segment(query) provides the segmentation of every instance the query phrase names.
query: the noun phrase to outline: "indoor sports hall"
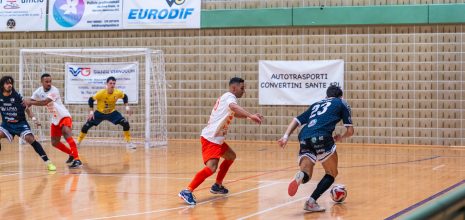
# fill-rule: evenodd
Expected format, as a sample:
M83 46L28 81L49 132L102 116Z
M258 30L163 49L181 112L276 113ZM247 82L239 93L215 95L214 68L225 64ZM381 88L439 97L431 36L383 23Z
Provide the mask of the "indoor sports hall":
M104 1L72 0L24 1L0 0L0 77L12 76L14 89L28 101L36 89L43 87L43 74L48 73L72 119L72 137L76 141L82 166L70 168L65 162L70 156L53 147L50 117L49 107L37 106L11 111L4 84L0 98L2 121L0 129L0 219L363 219L465 219L465 75L464 0L163 0L159 1L127 0ZM337 143L337 175L330 187L317 200L324 212L308 212L304 207L321 180L328 175L321 163L317 162L307 184L300 184L295 196L288 195L289 186L299 170L298 156L301 143L297 136L307 124L293 132L285 149L278 144L286 134L289 123L326 96L326 88L335 83L343 90L343 98L349 105L354 134ZM213 116L221 96L231 90L230 78L242 77L245 93L237 98L237 105L251 113L263 116L260 123L251 116L246 119L236 116L226 128L225 141L236 156L222 184L230 191L226 194L212 194L212 186L225 160L220 158L217 171L194 189L196 204L191 206L178 196L180 191L190 187L205 165L201 134ZM115 110L121 113L130 126L130 142L121 123L103 122L90 128L86 137L79 139L82 130L100 107L95 94L102 89L108 89L108 76L116 76L116 85L128 98L117 101ZM5 134L9 116L5 112L19 113L32 110L35 120L25 115L36 141L41 144L56 170L46 166L31 145L17 136L10 142ZM333 186L345 186L345 201L334 203ZM348 125L340 121L331 136L343 135ZM68 146L69 142L62 137L61 142ZM106 100L103 108L110 108Z

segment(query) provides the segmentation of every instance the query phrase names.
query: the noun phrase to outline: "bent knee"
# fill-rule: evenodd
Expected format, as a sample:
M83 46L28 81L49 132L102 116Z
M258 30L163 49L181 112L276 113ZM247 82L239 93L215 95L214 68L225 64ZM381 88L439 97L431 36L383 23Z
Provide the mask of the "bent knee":
M210 172L215 173L217 169L218 166L216 165L209 165L207 167L212 171Z
M59 142L60 141L52 140L51 142L52 146L57 146Z
M235 152L233 152L227 156L229 157L225 159L231 160L235 160L236 158L237 157Z
M326 171L326 174L330 175L335 178L336 178L336 177L338 174L338 170L336 169L332 170L330 170Z

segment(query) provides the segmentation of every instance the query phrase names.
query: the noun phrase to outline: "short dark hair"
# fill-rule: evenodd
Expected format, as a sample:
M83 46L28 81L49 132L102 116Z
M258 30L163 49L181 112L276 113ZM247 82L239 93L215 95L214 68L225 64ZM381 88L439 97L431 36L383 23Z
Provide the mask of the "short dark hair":
M327 90L326 93L327 97L334 97L339 98L343 96L343 92L341 88L339 86L335 85L330 85Z
M234 77L230 79L229 84L230 85L235 84L244 83L244 79L238 77Z
M115 81L116 83L116 78L112 76L111 76L107 78L106 83L108 83L110 81Z
M3 76L0 80L1 90L3 93L4 89L4 85L7 83L12 83L10 84L14 85L14 79L10 76ZM13 89L14 91L14 86Z
M51 77L51 75L47 73L43 73L41 76L41 80L42 82L43 78L47 77Z

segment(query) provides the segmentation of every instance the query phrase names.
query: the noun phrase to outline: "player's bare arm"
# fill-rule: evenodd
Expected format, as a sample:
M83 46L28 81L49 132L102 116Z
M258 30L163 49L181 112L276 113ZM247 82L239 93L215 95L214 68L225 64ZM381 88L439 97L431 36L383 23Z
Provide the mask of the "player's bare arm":
M52 102L53 102L53 100L49 98L47 98L47 99L39 101L38 100L30 99L24 99L24 101L23 101L25 106L28 107L29 107L33 105L38 106L45 106Z
M340 135L341 134L337 134L333 137L336 142L339 142L346 138L347 138L351 137L354 133L354 127L352 126L347 126L345 131L344 134Z
M283 136L283 137L278 140L278 144L279 144L281 148L285 148L286 145L288 141L289 136L293 133L293 132L299 125L299 123L294 119L293 118L290 124L289 124L287 129Z
M240 118L250 118L250 119L258 124L261 124L261 122L263 118L264 117L259 114L252 114L250 113L240 106L234 103L229 104L229 106L230 109L235 112L235 117Z
M25 111L26 113L29 117L36 125L37 126L41 126L40 122L38 121L36 117L34 117L34 115L30 108L26 108Z

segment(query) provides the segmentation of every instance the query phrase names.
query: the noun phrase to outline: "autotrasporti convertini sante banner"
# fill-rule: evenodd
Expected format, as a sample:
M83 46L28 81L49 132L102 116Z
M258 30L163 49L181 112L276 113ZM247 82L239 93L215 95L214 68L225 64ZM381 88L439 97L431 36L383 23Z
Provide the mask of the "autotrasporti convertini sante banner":
M344 77L344 60L303 61L259 61L259 105L309 105L325 97L327 88L332 84L339 85L342 89Z

